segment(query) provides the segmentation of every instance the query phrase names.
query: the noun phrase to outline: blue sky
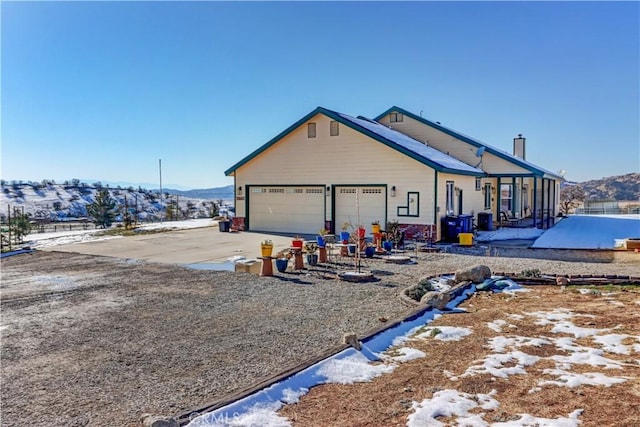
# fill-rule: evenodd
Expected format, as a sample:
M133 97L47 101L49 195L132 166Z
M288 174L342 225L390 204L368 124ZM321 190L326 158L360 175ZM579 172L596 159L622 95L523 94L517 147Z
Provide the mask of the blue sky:
M394 104L509 152L518 132L527 137L527 159L551 171L567 170L566 179L580 181L640 171L640 7L638 2L121 2L1 2L2 65L2 179L32 180L77 178L138 183L158 183L158 159L162 159L163 183L203 189L232 183L223 171L319 105L346 114L374 117Z

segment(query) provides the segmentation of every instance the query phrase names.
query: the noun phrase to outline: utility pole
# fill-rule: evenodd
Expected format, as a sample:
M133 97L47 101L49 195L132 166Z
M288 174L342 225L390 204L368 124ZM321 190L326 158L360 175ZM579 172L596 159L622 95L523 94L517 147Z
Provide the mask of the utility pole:
M164 214L162 210L162 200L163 196L162 187L162 172L161 159L159 159L159 170L160 190L160 221L162 224Z

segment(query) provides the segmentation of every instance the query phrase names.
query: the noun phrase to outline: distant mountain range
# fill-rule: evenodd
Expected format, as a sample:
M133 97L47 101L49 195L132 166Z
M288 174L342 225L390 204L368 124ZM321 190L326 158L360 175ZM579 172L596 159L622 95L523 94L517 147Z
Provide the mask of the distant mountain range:
M629 174L604 178L596 180L592 180L580 183L573 183L583 189L586 195L586 199L610 199L620 201L640 201L640 173L631 173Z
M213 200L222 199L233 199L234 195L234 185L228 185L228 186L205 189L181 190L167 188L163 188L163 193L167 193L197 199L209 199Z

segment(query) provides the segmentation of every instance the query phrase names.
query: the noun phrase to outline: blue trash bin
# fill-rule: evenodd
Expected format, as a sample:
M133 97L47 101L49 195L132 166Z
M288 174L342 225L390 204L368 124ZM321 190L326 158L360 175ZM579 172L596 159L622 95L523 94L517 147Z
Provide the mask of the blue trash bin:
M219 221L218 226L219 224L219 231L222 232L229 232L230 230L230 225L231 221Z

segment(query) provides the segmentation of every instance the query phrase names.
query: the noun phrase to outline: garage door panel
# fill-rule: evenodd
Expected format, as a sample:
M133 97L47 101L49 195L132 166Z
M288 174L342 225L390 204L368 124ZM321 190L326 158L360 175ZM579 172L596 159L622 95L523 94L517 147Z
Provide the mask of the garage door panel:
M316 233L324 224L325 210L325 196L323 187L256 187L251 190L249 205L249 226L251 230L306 234Z

